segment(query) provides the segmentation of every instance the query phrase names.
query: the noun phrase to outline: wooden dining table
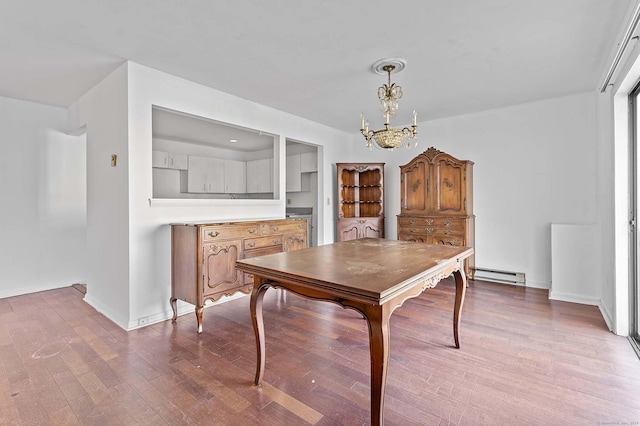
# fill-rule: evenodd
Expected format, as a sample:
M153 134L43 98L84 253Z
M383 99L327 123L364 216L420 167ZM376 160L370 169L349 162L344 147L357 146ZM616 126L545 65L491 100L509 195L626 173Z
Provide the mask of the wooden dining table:
M240 260L235 263L239 270L255 275L250 302L250 309L257 346L257 361L255 384L261 385L265 368L265 341L262 309L264 295L268 288L282 288L309 299L332 302L360 313L367 322L370 336L371 386L371 425L382 425L385 387L389 356L389 321L392 313L407 300L418 296L425 290L436 286L439 281L453 274L455 278L456 288L453 316L453 330L455 347L459 349L459 333L460 317L466 290L466 277L464 273L464 260L473 254L473 248L456 246L430 245L421 243L371 238L364 238L293 251Z

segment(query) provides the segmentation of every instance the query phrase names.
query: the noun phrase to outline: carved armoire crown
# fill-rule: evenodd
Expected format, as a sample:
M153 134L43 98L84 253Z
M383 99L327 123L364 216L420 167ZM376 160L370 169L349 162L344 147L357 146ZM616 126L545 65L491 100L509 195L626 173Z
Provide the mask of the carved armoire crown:
M401 176L401 212L398 216L397 231L399 240L414 241L432 244L442 244L475 247L475 217L473 213L473 161L461 160L431 147L400 168ZM469 278L473 274L475 265L475 254L465 262L465 272Z

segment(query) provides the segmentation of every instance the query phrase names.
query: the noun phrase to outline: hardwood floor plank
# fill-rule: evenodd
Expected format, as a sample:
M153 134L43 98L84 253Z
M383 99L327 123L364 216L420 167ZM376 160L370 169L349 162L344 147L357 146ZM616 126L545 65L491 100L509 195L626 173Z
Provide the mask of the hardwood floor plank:
M206 309L202 334L195 333L195 314L182 315L175 324L167 321L127 333L83 302L81 293L71 287L0 300L0 424L105 424L310 425L366 425L369 421L369 350L367 324L354 312L326 303L312 302L284 292L267 292L264 303L267 363L263 388L252 385L255 371L255 343L246 297ZM454 283L447 279L418 298L407 301L391 318L390 359L385 402L385 425L525 425L630 423L640 421L640 362L625 338L609 333L597 307L548 300L548 291L473 281L467 291L461 326L461 349L454 349L451 329Z
M323 415L317 411L292 397L288 394L267 383L263 383L262 388L262 392L269 398L279 405L280 405L288 410L308 423L314 425L322 419Z

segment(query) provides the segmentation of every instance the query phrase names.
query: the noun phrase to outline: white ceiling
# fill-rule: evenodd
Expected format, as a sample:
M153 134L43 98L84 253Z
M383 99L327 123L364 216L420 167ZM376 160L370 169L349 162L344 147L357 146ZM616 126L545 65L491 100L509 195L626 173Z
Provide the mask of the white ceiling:
M68 106L126 59L349 132L358 132L360 112L371 118L373 128L381 118L377 105L377 89L386 79L370 70L371 63L384 57L402 57L408 61L406 69L392 78L405 90L395 124L409 123L412 109L418 110L419 120L429 120L595 89L625 14L634 0L400 0L384 2L376 0L270 1L163 0L0 0L0 95L58 106Z
M156 138L217 147L237 151L249 152L272 149L274 145L274 136L260 131L236 127L221 123L201 117L162 108L154 107L152 111L152 127L153 137Z

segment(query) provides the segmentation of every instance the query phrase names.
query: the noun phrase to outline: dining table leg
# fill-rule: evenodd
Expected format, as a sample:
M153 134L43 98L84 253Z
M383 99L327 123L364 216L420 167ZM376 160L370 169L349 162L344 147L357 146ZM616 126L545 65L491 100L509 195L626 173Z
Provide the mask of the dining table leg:
M389 320L391 313L388 305L369 306L364 313L368 323L370 339L371 384L371 425L383 425L384 398L389 357Z
M453 328L454 333L455 347L460 349L459 338L459 328L461 313L464 301L466 290L467 283L466 274L462 271L458 270L452 273L455 279L456 287L454 314Z
M263 301L264 295L269 286L265 285L260 285L257 278L251 294L250 303L250 311L256 340L257 356L257 363L255 379L254 381L255 385L260 385L263 378L265 367L265 342L264 333L263 310Z

